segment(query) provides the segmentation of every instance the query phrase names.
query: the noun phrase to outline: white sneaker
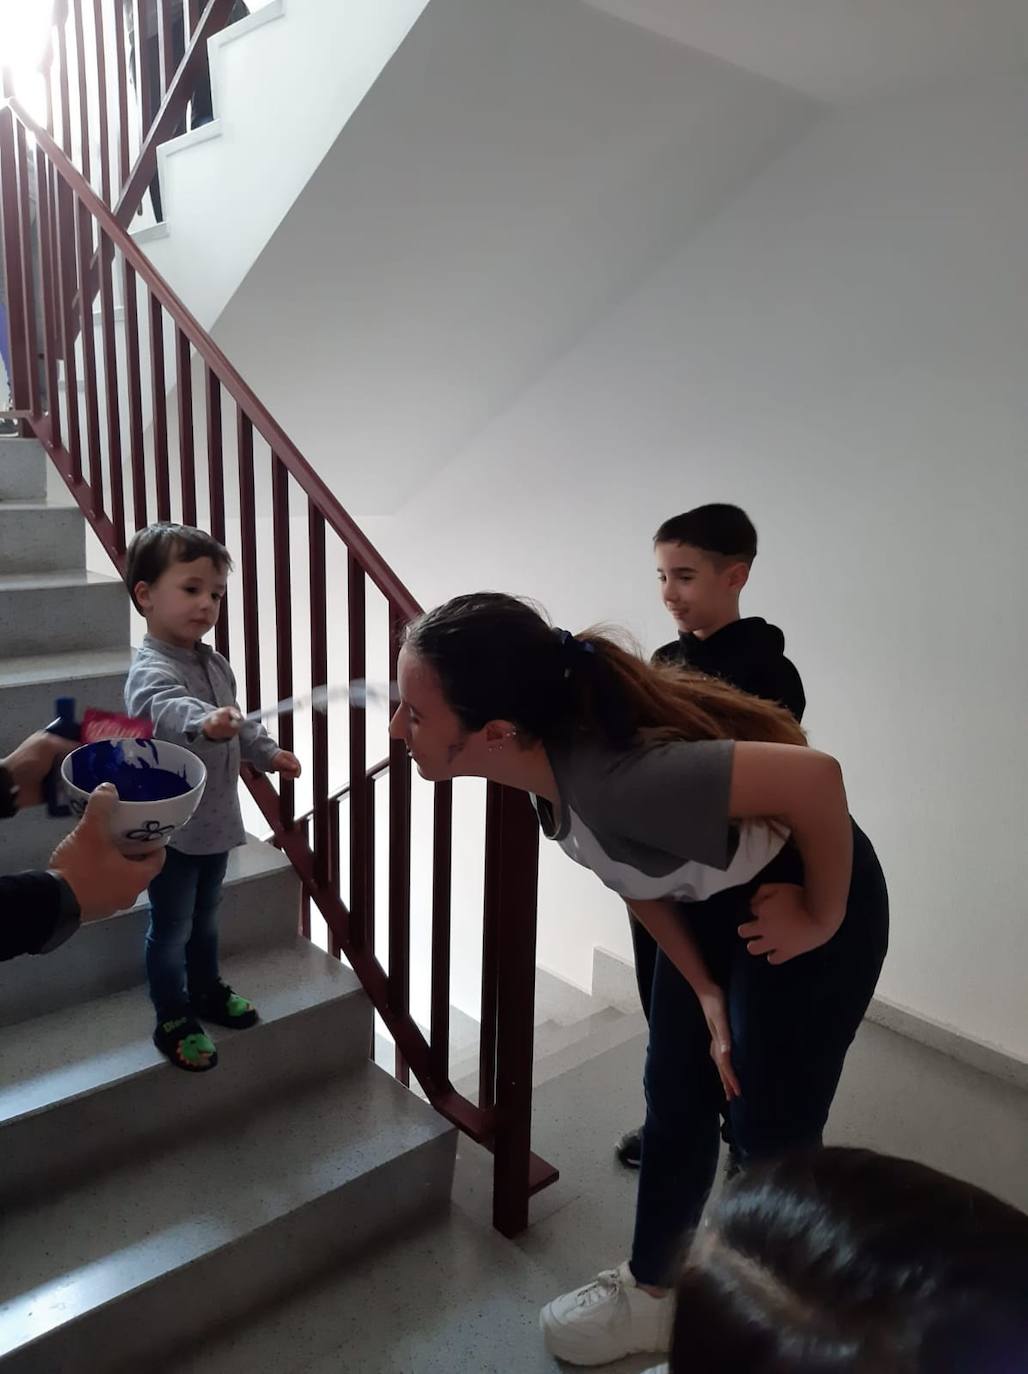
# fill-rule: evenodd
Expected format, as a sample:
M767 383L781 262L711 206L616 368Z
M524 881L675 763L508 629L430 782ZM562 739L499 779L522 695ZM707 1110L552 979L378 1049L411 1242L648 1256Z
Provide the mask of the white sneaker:
M574 1365L600 1365L637 1353L665 1352L669 1349L673 1315L673 1294L657 1299L639 1288L626 1261L614 1270L601 1272L592 1282L551 1302L541 1311L540 1324L548 1351L557 1358Z
M670 1374L670 1366L667 1362L660 1365L653 1367L646 1371L644 1371L644 1374Z

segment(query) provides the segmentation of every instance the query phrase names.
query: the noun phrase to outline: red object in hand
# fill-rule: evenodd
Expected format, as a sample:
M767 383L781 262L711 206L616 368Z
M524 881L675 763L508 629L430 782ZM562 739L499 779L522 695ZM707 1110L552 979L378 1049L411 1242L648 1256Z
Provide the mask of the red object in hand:
M80 737L82 744L86 744L115 739L150 739L153 735L153 725L151 721L141 718L134 718L89 707L83 714Z

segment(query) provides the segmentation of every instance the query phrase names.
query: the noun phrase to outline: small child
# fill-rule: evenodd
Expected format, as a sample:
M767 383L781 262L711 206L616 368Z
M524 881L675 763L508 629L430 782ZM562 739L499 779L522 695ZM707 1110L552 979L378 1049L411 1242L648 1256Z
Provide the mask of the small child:
M292 753L282 750L259 723L244 721L236 701L236 681L227 660L201 641L217 622L232 565L228 551L212 536L190 527L162 522L137 532L127 552L125 581L135 608L146 618L148 631L132 665L124 688L127 713L152 720L155 738L186 746L200 757L208 770L205 791L193 818L175 835L162 873L150 884L151 919L146 938L146 963L150 994L156 1013L155 1045L176 1067L196 1073L216 1067L217 1052L200 1019L233 1028L251 1027L259 1018L256 1008L222 981L219 974L217 914L229 851L246 843L237 790L241 761L292 780L300 775L300 763Z

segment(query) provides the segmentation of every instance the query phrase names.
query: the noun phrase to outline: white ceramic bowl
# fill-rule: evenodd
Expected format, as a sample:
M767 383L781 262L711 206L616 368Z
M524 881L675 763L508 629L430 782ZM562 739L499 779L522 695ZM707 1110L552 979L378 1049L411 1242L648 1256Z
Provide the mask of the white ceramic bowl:
M91 791L103 781L113 781L117 787L119 772L123 781L122 791L129 790L127 783L142 783L155 768L180 777L188 789L180 795L149 800L119 800L112 813L111 828L116 845L127 851L167 844L171 838L192 816L203 794L206 781L206 768L197 756L182 746L158 740L125 740L85 745L66 756L62 763L61 776L72 812L79 817L85 811ZM76 784L75 777L92 783L87 789Z

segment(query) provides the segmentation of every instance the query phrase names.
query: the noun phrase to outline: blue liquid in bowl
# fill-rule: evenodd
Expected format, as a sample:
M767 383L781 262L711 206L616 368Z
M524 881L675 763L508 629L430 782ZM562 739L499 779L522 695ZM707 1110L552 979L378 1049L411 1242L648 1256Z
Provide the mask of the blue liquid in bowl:
M144 758L126 759L123 745L116 741L103 741L78 750L72 760L72 782L83 791L91 793L103 783L110 782L116 787L120 800L132 802L153 802L180 797L192 790L183 772L177 773L156 766L157 752L152 743L146 742L153 753L154 762L150 763Z

